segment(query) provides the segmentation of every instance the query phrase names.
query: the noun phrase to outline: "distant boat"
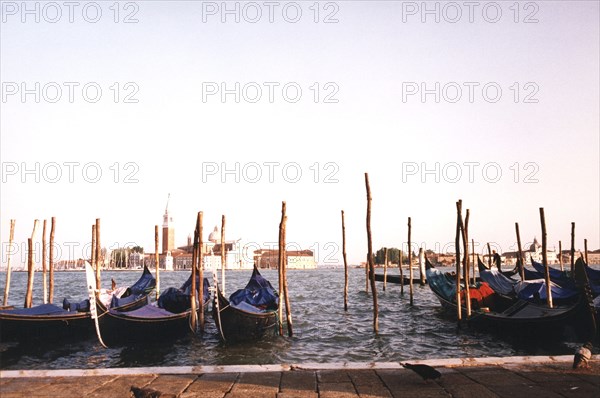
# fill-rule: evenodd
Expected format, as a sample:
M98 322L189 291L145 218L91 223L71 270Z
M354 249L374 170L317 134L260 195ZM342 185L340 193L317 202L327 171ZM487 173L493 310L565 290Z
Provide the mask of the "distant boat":
M228 342L237 342L258 340L275 334L278 324L277 314L279 302L279 297L269 281L262 276L255 266L247 286L233 293L228 301L223 295L218 286L216 286L216 293L213 304L213 318L219 331L221 340Z

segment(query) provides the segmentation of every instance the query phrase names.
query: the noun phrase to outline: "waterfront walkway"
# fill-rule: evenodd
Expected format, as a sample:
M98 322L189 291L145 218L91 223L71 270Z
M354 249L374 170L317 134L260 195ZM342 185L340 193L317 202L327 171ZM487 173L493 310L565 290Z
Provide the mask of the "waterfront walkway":
M287 398L402 397L467 397L480 398L495 397L526 398L583 397L600 397L600 356L595 355L590 363L590 369L572 370L573 356L539 357L478 358L414 361L410 363L423 363L433 366L443 374L437 381L423 381L419 376L395 363L357 363L282 365L218 366L68 370L0 371L0 398L26 397L107 398L132 397L131 387L145 388L150 393L144 397L256 398L260 397Z

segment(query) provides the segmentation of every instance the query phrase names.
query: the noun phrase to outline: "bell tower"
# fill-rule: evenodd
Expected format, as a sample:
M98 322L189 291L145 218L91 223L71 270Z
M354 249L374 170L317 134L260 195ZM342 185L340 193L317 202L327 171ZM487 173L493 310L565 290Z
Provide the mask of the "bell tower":
M167 252L173 251L175 247L174 232L174 226L173 217L169 215L168 211L168 207L170 198L170 194L169 194L163 218L162 240L162 244L163 254L167 254Z

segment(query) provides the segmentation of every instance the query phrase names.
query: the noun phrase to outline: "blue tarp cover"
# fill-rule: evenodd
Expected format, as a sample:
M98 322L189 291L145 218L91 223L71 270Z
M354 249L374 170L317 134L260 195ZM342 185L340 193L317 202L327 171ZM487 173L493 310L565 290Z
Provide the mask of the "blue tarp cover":
M181 313L187 311L190 307L191 283L191 275L186 282L179 289L171 287L162 292L158 300L158 306L172 313ZM204 304L210 300L209 283L208 278L204 278L204 283L203 287L204 295ZM198 294L200 290L200 279L197 275L196 287Z
M38 315L44 315L59 316L67 314L71 314L71 312L64 309L56 305L52 304L44 304L29 308L23 308L7 310L0 310L0 314L1 313L20 315L31 315L29 316Z
M278 293L273 288L270 282L261 275L256 268L255 268L251 277L248 283L244 289L239 289L232 294L229 299L231 306L250 312L263 312L277 310L279 303Z

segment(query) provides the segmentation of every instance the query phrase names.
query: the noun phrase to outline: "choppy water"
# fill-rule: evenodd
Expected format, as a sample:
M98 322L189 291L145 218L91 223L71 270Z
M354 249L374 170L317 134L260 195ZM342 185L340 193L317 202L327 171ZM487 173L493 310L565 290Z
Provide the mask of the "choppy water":
M288 280L293 318L294 338L278 338L253 344L225 345L219 342L215 325L211 317L207 318L206 333L202 336L190 336L149 346L103 348L94 337L84 341L54 345L28 345L13 343L0 344L0 369L46 369L200 365L256 364L353 361L360 362L382 362L412 359L525 355L560 355L573 353L575 345L571 343L537 341L517 342L468 330L457 331L456 323L442 313L440 306L428 286L415 286L413 307L409 305L408 285L402 297L399 285L387 284L387 291L382 292L382 283L377 283L379 307L379 334L373 334L372 311L372 296L365 293L364 269L352 268L350 272L349 307L348 313L343 311L343 269L321 269L308 271L288 270ZM85 272L57 272L55 276L55 302L61 303L64 296L74 301L85 298ZM25 293L26 272L13 273L10 304L22 307ZM138 278L141 271L105 271L102 276L103 286L108 286L112 277L121 286L130 284ZM226 290L228 295L245 284L252 273L248 271L228 271L226 275ZM162 272L161 287L180 286L188 276L189 272ZM37 273L35 282L34 305L41 303L41 274ZM262 274L277 286L277 271L263 270ZM0 276L0 298L4 293L4 272Z

